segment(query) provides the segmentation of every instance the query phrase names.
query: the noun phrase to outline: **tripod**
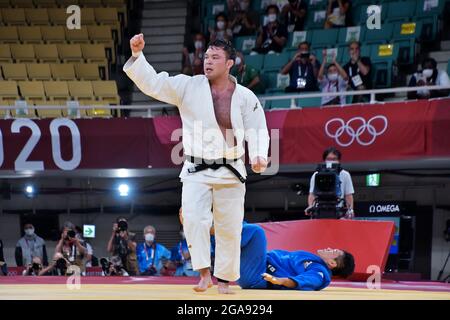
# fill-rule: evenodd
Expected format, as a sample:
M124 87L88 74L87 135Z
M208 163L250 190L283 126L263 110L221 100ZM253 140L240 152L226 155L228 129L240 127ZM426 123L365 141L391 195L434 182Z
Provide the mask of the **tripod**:
M437 278L437 281L440 281L440 277L441 278L443 274L447 264L450 257L450 250L448 254L445 262L444 265L440 271ZM444 282L450 282L450 275L447 276L447 277L442 280Z

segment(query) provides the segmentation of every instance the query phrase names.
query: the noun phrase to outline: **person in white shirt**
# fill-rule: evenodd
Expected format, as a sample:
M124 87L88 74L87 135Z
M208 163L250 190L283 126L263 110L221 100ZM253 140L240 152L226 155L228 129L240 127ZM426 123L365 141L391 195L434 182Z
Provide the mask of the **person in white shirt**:
M347 212L345 216L346 219L350 219L354 218L354 200L353 196L354 192L354 189L350 173L346 170L342 169L339 174L340 184L340 193L344 200L347 208ZM322 157L324 162L328 164L340 163L342 155L340 151L333 147L331 147L326 149L323 153ZM315 179L317 172L312 175L310 182L310 192L308 198L308 208L305 209L305 214L310 215L309 211L313 206L316 199L316 195L314 194L315 184Z
M326 49L323 52L323 60L321 66L319 70L318 77L319 85L322 93L341 92L345 92L348 84L348 76L344 69L340 65L336 60L334 55L332 63L327 66L327 72L325 76L324 75L325 67L327 58ZM343 105L346 101L345 96L341 95L339 96L326 96L322 97L322 106L327 105Z
M245 152L244 139L248 142L249 158L254 172L260 173L266 170L269 144L269 137L263 108L253 92L237 83L235 78L229 75L237 53L229 42L218 40L210 44L205 54L204 67L204 75L189 76L181 75L171 77L165 72L157 73L146 60L142 52L145 44L143 33L133 37L130 42L133 55L125 64L123 70L145 94L178 107L183 127L183 147L186 158L180 177L183 184L182 191L182 203L184 219L184 230L194 269L200 271L200 283L193 289L198 292L206 291L212 284L210 269L211 264L210 249L210 229L213 222L216 230L216 250L214 276L219 280L218 293L232 293L227 282L239 280L241 230L243 221L246 171L242 158Z
M430 86L434 85L443 86L450 86L450 80L448 75L446 71L437 69L437 63L435 59L431 58L426 58L422 63L422 73L416 73L411 77L408 87L423 86ZM421 89L422 90L408 92L408 99L427 99L441 97L447 97L450 93L450 89L435 90Z

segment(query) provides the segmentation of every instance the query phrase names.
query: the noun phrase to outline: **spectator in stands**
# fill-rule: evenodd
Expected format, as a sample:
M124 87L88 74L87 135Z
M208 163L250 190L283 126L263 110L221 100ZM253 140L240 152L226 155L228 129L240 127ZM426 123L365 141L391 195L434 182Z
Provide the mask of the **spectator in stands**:
M345 92L347 87L348 81L348 77L345 71L339 64L336 60L334 55L332 63L327 66L327 72L325 76L324 75L325 68L327 57L326 50L323 50L323 59L318 75L318 79L321 91L324 93L339 92ZM345 104L346 100L345 96L323 96L321 105L332 105Z
M137 248L137 257L140 275L155 276L161 275L161 271L167 266L170 261L171 255L170 251L164 246L162 244L156 243L155 239L156 235L156 230L153 226L149 225L144 228L144 237L145 241L139 244Z
M229 22L227 17L224 13L220 13L216 16L215 21L215 25L214 29L210 28L209 27L210 39L210 43L214 42L216 40L221 40L232 41L233 37L233 33L231 29L229 27Z
M192 46L186 47L183 48L183 69L182 73L188 75L194 75L203 74L203 65L205 46L206 43L204 35L201 33L197 33L194 37L194 41Z
M360 57L360 50L361 44L356 41L350 42L349 49L350 60L344 67L344 69L348 75L350 87L354 90L365 90L372 89L371 68L371 61L369 57ZM352 101L353 103L366 102L370 101L370 95L354 95Z
M290 74L290 85L284 90L287 92L297 92L314 91L318 90L317 79L318 72L320 65L315 56L310 53L310 48L309 43L305 41L299 44L298 51L290 62L285 65L281 71L282 74Z
M437 69L437 63L435 59L431 58L426 58L422 63L422 73L415 73L411 78L409 84L410 87L421 86L428 86L435 85L446 86L450 86L450 80L448 75L446 71ZM408 92L408 99L426 99L440 97L444 97L449 96L450 89L436 90L432 90L425 89L421 90Z
M235 66L231 69L231 74L236 77L238 83L246 87L251 90L256 94L260 94L264 93L264 85L262 81L258 70L249 65L245 64L245 60L243 55L241 52L237 52L237 54L235 62Z
M85 270L84 260L87 252L84 242L76 236L75 225L68 220L64 225L61 236L61 238L57 244L55 250L55 255L59 253L66 260L72 265L77 265L80 269L83 273Z
M332 28L346 27L351 25L351 16L350 12L351 4L350 0L329 0L327 10L327 15L325 25L325 29Z
M48 262L46 246L45 241L35 233L35 227L30 223L26 223L24 226L24 236L17 242L15 252L15 257L17 266L26 266L31 264L34 257L40 258L44 265L47 266Z
M124 267L128 274L132 276L137 275L138 271L136 254L136 250L137 244L135 240L136 235L133 233L128 231L128 224L126 219L120 216L113 225L112 234L107 246L107 250L114 256L119 256L121 260Z
M288 37L288 33L286 27L282 24L278 22L279 8L275 5L269 5L266 9L267 21L269 22L264 27L260 28L259 34L256 42L256 46L253 50L252 54L260 53L262 54L280 52L282 51L286 43Z
M304 31L304 26L306 19L307 9L307 5L306 0L289 0L289 3L284 6L281 13L283 23L287 26L288 32L299 31Z
M90 243L83 238L83 232L81 228L82 227L76 226L75 229L76 233L76 237L81 241L83 242L86 248L86 252L84 261L85 263L85 267L92 267L93 265L93 249Z
M338 197L344 200L347 210L345 218L350 219L354 218L354 201L353 197L354 191L353 185L350 173L343 169L339 173L340 185L340 189L336 191ZM322 156L323 160L326 164L340 164L342 155L339 150L333 147L325 149ZM318 172L315 172L312 176L310 182L310 192L308 198L308 206L305 210L305 215L310 215L310 210L314 205L316 200L315 189L315 178Z
M7 265L5 261L3 249L3 243L1 239L0 240L0 275L2 275L6 276L7 274Z
M233 33L233 37L244 36L254 35L256 32L256 24L254 18L252 18L249 12L241 11L237 12L236 12L234 16L230 20L230 29L231 29Z

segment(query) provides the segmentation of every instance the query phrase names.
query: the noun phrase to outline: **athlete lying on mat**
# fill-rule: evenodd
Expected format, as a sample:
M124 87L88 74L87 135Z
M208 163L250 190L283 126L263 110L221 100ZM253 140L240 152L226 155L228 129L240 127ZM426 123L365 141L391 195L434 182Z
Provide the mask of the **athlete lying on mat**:
M258 225L244 222L242 230L241 243L240 279L236 282L244 289L281 289L304 290L321 290L328 286L331 280L332 275L336 276L347 277L353 273L355 265L353 256L349 253L343 250L330 248L319 250L314 254L304 251L295 251L275 250L267 251L267 240L263 228ZM182 210L180 209L179 216L181 224L183 224ZM214 227L212 227L210 233L214 235Z
M275 250L267 251L267 240L263 229L259 225L244 223L242 232L241 245L241 254L240 277L238 284L244 289L282 289L305 290L321 290L328 286L331 280L331 275L347 277L353 273L355 264L353 256L349 253L339 249L331 249L331 248L319 250L314 254L304 251L295 251Z

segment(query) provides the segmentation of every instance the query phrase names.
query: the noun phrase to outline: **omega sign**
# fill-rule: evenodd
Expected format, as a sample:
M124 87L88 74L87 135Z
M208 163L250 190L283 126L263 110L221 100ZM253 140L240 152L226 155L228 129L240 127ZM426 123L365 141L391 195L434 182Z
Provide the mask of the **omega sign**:
M398 213L400 212L400 208L398 204L384 204L382 205L371 205L369 208L369 212L372 213Z

